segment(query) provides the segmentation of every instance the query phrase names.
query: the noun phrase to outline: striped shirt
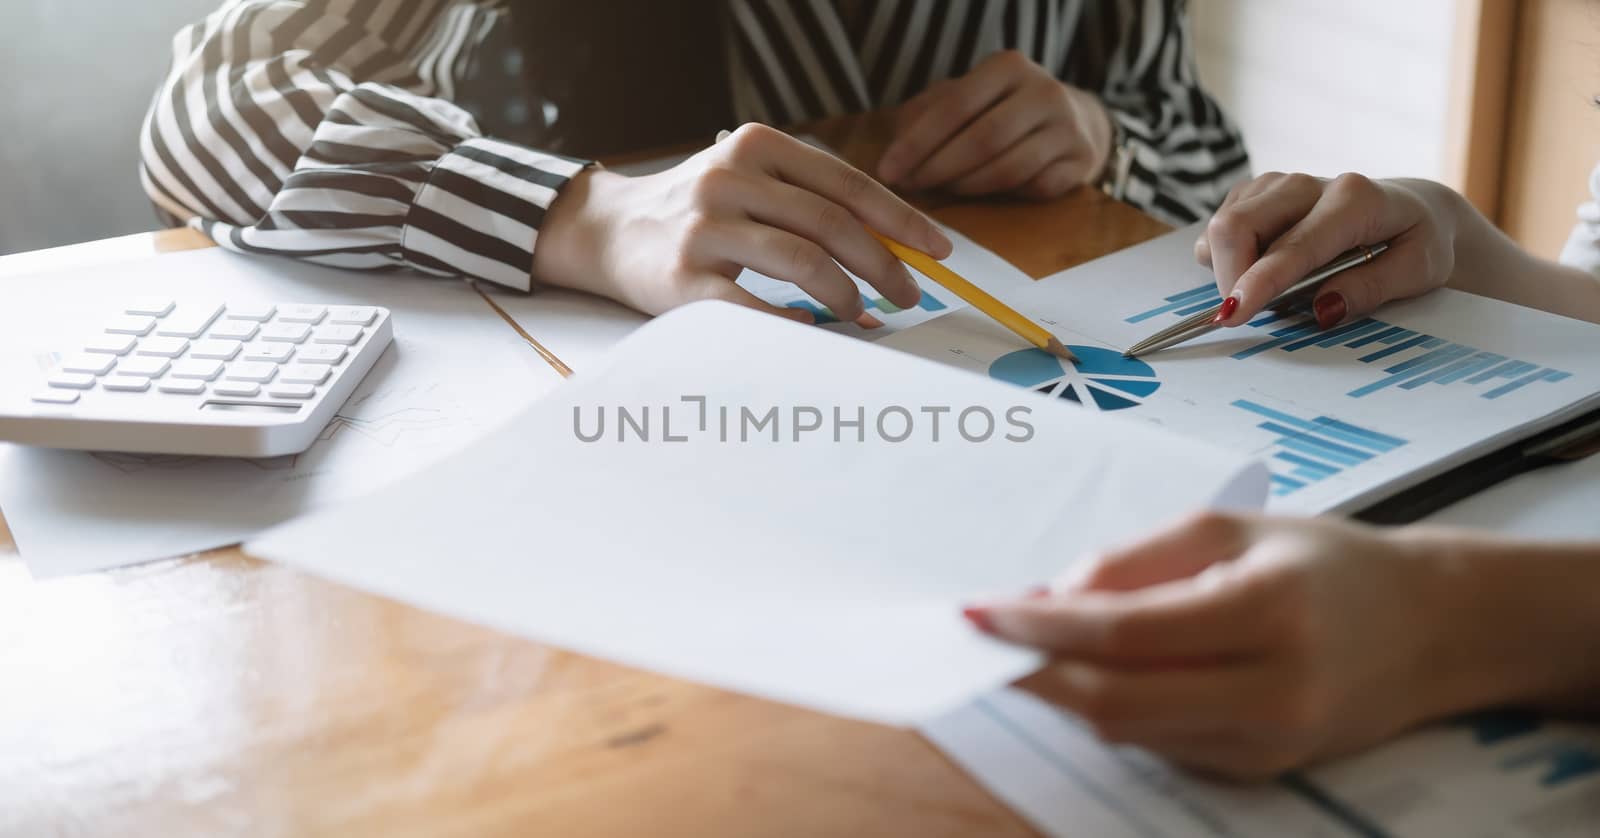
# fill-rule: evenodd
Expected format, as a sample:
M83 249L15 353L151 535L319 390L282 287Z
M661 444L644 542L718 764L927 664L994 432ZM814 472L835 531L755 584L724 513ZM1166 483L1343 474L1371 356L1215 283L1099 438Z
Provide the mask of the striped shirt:
M442 275L466 275L527 291L540 222L560 190L586 163L524 143L488 136L456 97L478 51L507 10L507 0L235 0L175 35L171 68L146 117L140 139L142 184L166 220L193 224L223 246L245 252L280 254L353 269L410 269ZM1197 83L1183 0L723 0L729 4L731 104L736 118L782 124L895 105L935 80L960 76L995 50L1017 49L1068 83L1095 93L1103 100L1132 159L1124 199L1164 220L1183 223L1208 213L1249 170L1239 132Z

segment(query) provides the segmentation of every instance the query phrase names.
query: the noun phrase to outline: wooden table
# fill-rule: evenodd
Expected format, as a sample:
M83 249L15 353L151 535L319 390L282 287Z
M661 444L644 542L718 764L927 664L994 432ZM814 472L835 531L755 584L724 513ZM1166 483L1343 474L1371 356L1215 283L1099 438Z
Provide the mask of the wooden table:
M0 835L215 835L882 836L1029 835L1032 831L913 732L846 721L606 663L434 615L244 556L233 549L85 576L39 582L30 580L0 519ZM1038 277L1147 239L1166 228L1090 188L1046 204L923 202L936 217ZM0 258L0 279L31 271L78 267L211 244L193 231L174 230ZM858 165L875 162L888 131L884 118L873 116L827 122L811 130Z

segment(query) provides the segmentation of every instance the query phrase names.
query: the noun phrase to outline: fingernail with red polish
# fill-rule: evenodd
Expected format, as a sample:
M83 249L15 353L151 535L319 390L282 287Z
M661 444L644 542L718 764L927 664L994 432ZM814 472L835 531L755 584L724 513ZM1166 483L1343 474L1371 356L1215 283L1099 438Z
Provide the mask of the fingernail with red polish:
M1212 323L1223 323L1235 314L1239 306L1239 297L1236 295L1230 295L1222 301L1219 311L1213 319Z
M1313 303L1313 309L1319 329L1326 330L1338 325L1345 320L1348 314L1347 303L1343 295L1336 292L1330 292L1318 296Z
M1036 585L1028 589L1023 595L1025 599L1041 599L1049 596L1051 592L1051 587L1044 585Z
M962 609L962 615L979 630L985 633L994 633L994 627L988 610L980 607L969 606Z

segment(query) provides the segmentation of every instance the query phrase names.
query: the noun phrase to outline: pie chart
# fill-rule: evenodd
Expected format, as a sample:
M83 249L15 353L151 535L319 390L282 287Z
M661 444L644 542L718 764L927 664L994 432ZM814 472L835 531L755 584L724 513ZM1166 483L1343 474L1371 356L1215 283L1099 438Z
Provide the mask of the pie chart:
M1104 411L1121 410L1138 406L1161 386L1153 369L1142 360L1123 357L1120 352L1099 347L1074 345L1067 348L1080 360L1070 364L1042 350L1030 348L1009 353L995 360L988 369L990 377Z

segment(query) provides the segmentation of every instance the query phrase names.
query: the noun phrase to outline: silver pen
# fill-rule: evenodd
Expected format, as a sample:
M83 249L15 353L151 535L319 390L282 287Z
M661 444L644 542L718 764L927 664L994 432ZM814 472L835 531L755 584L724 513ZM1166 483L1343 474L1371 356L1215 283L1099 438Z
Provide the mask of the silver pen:
M1273 308L1293 304L1313 296L1327 280L1344 271L1369 262L1388 249L1389 243L1382 242L1369 246L1359 246L1346 252L1291 286L1271 300L1264 308ZM1133 358L1173 346L1220 328L1214 321L1223 306L1219 304L1185 318L1139 342L1124 352L1124 357Z

